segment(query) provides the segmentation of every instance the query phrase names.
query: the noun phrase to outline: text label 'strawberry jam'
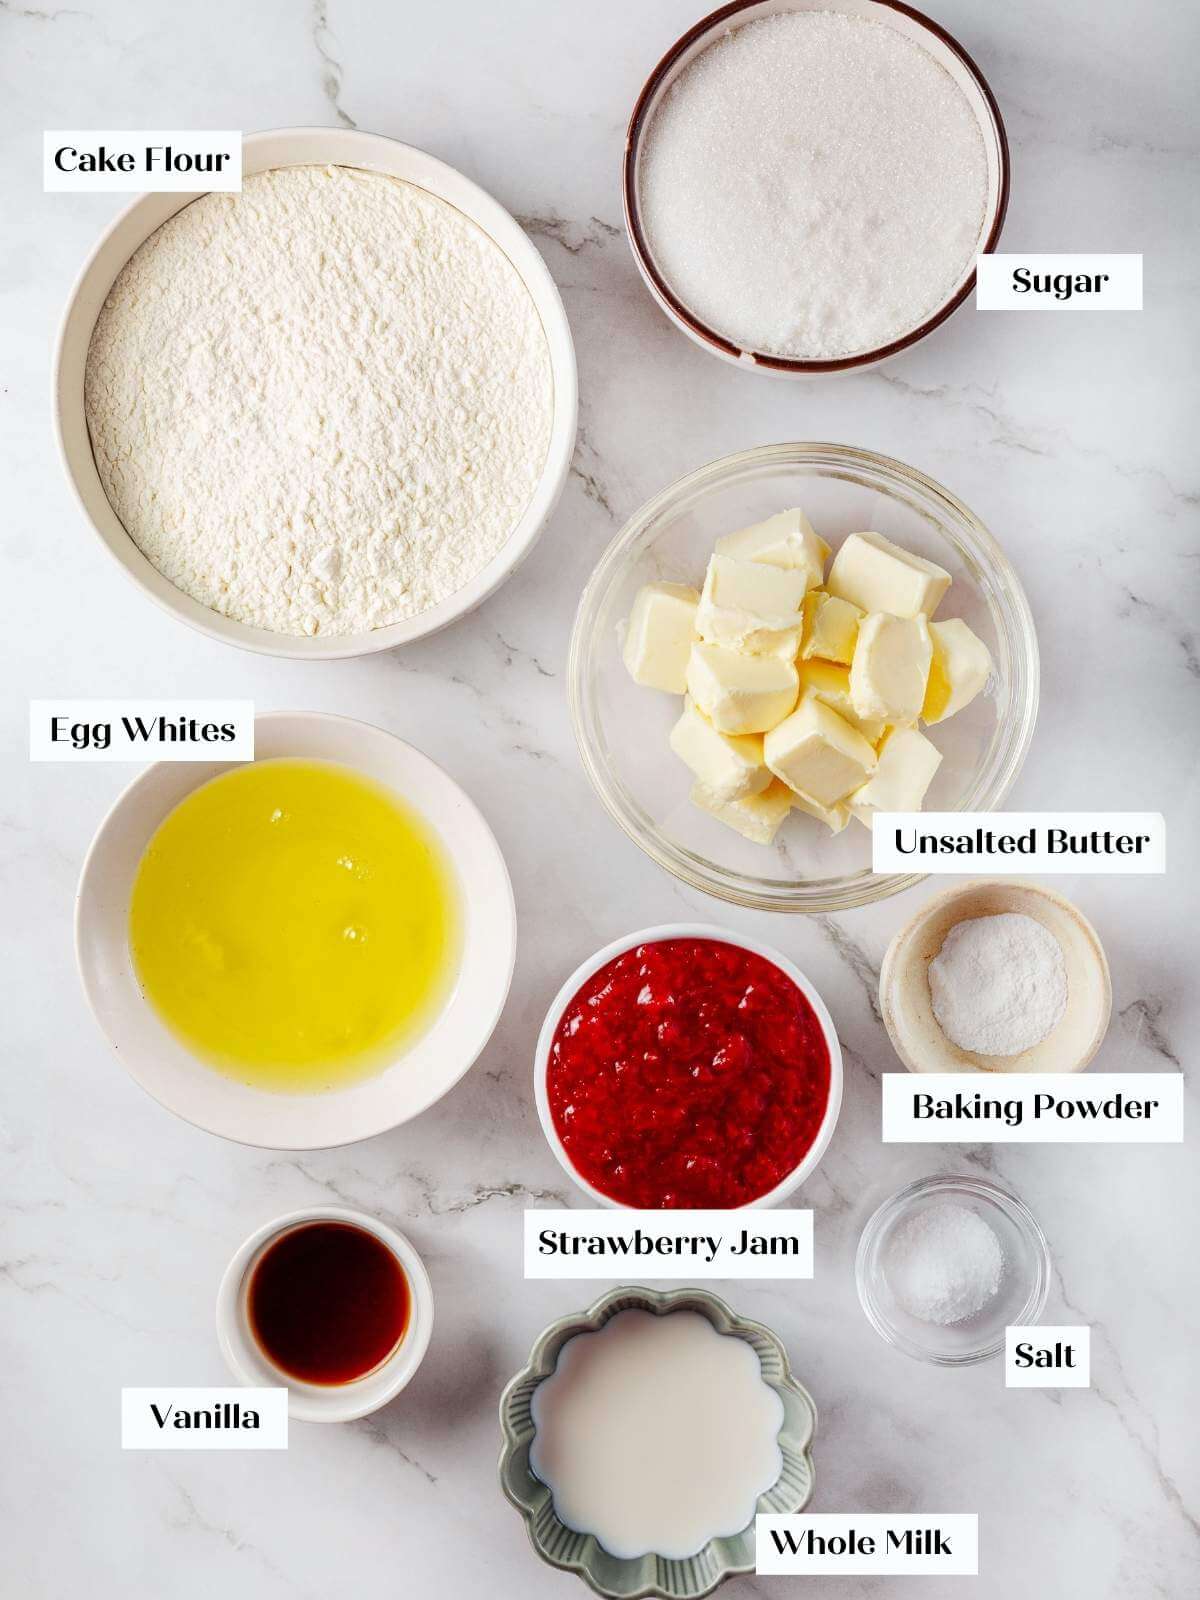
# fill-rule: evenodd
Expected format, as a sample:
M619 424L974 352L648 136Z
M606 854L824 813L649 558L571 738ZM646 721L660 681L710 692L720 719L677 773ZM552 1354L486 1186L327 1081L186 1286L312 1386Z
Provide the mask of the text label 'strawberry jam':
M551 1042L546 1084L554 1127L572 1165L593 1187L612 1199L636 1208L728 1208L746 1205L771 1191L791 1173L815 1142L830 1098L830 1055L816 1013L795 982L770 961L739 946L714 939L678 938L640 945L621 954L594 973L567 1004Z

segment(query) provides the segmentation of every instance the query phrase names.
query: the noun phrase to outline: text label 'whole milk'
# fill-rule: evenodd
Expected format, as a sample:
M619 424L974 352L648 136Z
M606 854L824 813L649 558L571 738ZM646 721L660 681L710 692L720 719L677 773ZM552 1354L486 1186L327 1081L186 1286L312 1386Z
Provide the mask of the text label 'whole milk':
M1183 1075L1179 1073L1018 1073L988 1076L987 1087L979 1087L979 1074L888 1072L882 1076L882 1139L894 1143L980 1143L1003 1142L1090 1143L1177 1143L1183 1140Z
M879 812L872 821L872 865L875 873L918 872L932 875L974 873L983 868L995 875L1050 874L1157 874L1165 872L1165 822L1161 813L965 812Z
M974 1514L760 1514L756 1519L756 1570L759 1575L846 1576L876 1574L917 1575L978 1575L978 1517Z
M809 1210L779 1208L772 1210L527 1210L524 1214L524 1270L526 1279L610 1279L624 1276L631 1266L650 1278L738 1278L789 1279L813 1277L813 1213Z

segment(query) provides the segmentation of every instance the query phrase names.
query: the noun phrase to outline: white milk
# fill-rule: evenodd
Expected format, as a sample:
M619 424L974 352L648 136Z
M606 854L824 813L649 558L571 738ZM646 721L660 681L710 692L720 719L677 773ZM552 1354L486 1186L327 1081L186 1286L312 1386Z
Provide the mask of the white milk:
M710 1538L736 1534L752 1521L758 1496L777 1481L783 1464L777 1438L784 1417L781 1398L763 1382L756 1352L743 1339L718 1333L698 1312L679 1311L660 1316L633 1308L615 1315L599 1332L577 1335L562 1348L555 1371L533 1394L532 1413L536 1431L529 1458L532 1469L550 1489L559 1518L576 1531L591 1533L616 1557L631 1558L653 1552L677 1560L696 1553Z

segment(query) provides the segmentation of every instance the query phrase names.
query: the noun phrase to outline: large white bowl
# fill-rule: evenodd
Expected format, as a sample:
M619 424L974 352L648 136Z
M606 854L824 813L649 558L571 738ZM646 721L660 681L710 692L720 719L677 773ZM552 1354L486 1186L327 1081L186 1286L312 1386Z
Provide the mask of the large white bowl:
M101 541L129 577L165 611L211 637L264 654L301 659L346 658L386 650L436 632L476 607L511 574L532 548L554 509L568 474L577 428L577 371L571 333L558 291L537 249L510 214L499 203L461 173L424 152L387 137L349 129L295 128L248 134L243 141L243 174L296 165L342 165L380 172L407 181L452 204L478 226L506 253L536 306L547 338L554 389L552 431L543 472L531 501L502 549L459 592L416 616L372 631L349 635L298 637L256 628L225 617L181 592L151 564L127 533L108 500L95 465L84 410L84 370L95 321L114 280L131 256L163 223L205 192L140 194L109 226L83 267L71 293L59 333L54 362L53 409L61 457L78 502Z
M561 987L550 1006L537 1041L534 1065L535 1102L544 1133L557 1161L573 1182L599 1206L617 1209L633 1209L593 1186L577 1169L559 1138L550 1108L547 1081L550 1048L564 1011L581 987L605 964L636 946L674 939L709 939L747 950L774 964L797 986L815 1013L829 1054L830 1068L829 1098L816 1138L797 1166L774 1188L739 1210L771 1207L784 1201L812 1174L829 1145L840 1113L843 1084L843 1071L840 1044L832 1018L819 993L802 972L776 948L748 935L736 934L714 925L695 923L674 923L643 929L616 940L582 963Z
M463 950L456 986L435 1021L382 1072L342 1089L314 1094L278 1094L240 1083L203 1064L168 1029L141 994L128 947L128 918L133 881L146 844L169 812L191 791L236 764L160 762L148 768L121 794L98 829L84 863L77 892L75 932L79 972L94 1016L130 1075L163 1106L197 1126L245 1144L276 1149L315 1149L355 1142L407 1122L445 1094L466 1072L486 1045L505 1005L515 961L516 919L510 880L498 845L484 818L460 787L432 761L393 735L363 723L321 713L275 712L256 717L256 758L300 757L341 763L390 788L419 813L439 838L458 875L462 900Z

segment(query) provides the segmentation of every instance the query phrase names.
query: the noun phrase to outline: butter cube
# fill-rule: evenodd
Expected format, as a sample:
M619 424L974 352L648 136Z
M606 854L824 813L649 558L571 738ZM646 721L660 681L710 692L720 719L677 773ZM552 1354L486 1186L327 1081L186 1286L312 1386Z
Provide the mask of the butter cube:
M885 612L898 617L932 616L951 582L950 574L937 565L902 549L876 532L859 532L849 536L834 558L826 586L829 592L860 607L865 612Z
M684 712L672 729L669 738L670 747L692 771L702 786L718 800L731 800L762 792L772 782L772 775L763 763L763 742L760 735L728 735L716 729L689 697L685 702Z
M929 625L933 652L926 693L921 714L926 723L937 723L962 709L973 700L986 683L991 671L991 657L986 647L962 619L950 619Z
M700 596L694 588L680 584L658 582L645 585L636 596L628 624L622 657L630 674L637 683L676 694L685 693L687 664L696 629L695 620Z
M877 757L871 744L821 700L807 693L794 712L768 733L763 745L766 765L793 790L828 808L862 785L875 768Z
M802 625L802 608L805 591L805 573L714 552L710 559L696 617L696 630L705 641L744 650L795 655Z
M827 808L809 796L792 792L792 807L822 821L834 834L842 831L848 824L850 817L849 807L844 802L836 802Z
M924 703L933 649L926 616L902 617L877 611L865 617L859 627L854 656L848 673L852 707L860 717L879 719L896 726L915 723Z
M853 656L860 621L865 613L856 605L820 590L812 590L806 595L804 604L805 632L801 653L803 659L819 658L849 666Z
M859 718L854 710L850 694L849 670L846 666L818 659L798 662L798 670L801 692L809 692L829 706L873 744L883 735L886 725L882 719Z
M805 573L806 588L818 587L822 581L824 563L830 553L829 545L816 534L802 510L792 507L761 522L718 539L714 548L719 553Z
M787 786L774 779L767 788L759 793L732 800L723 800L700 784L694 785L690 796L692 803L753 842L769 845L791 808L794 798Z
M918 811L942 758L941 754L925 736L914 728L896 728L882 744L875 771L867 782L850 796L849 805L852 814L868 827L872 827L874 814L880 811Z
M693 644L687 668L687 689L695 703L720 732L737 734L762 733L783 720L795 705L800 685L795 665L776 656L745 654L710 643Z

